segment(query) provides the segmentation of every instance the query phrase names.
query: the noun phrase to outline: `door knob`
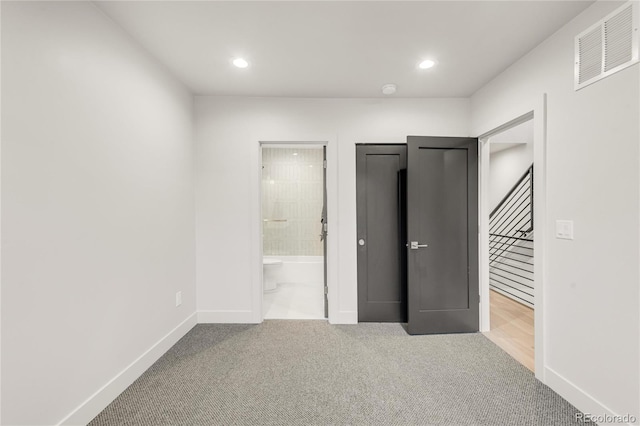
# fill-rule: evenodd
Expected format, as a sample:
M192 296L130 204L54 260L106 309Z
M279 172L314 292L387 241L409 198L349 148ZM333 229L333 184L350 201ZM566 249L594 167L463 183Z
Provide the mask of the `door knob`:
M424 248L428 247L428 244L420 244L416 241L411 241L410 244L410 249L415 250L419 249L420 248Z
M358 243L360 246L364 246L365 245L365 241L364 239L360 239L359 238Z

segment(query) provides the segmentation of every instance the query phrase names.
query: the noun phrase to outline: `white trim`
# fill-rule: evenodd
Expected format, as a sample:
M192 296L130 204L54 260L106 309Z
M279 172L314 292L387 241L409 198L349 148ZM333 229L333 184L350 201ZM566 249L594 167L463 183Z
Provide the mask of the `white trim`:
M195 312L187 318L157 342L108 382L59 422L58 425L70 425L87 424L97 415L109 405L112 401L138 378L165 353L197 324Z
M2 318L1 312L2 300L2 284L1 279L2 275L1 270L2 260L1 243L0 246L0 318ZM1 179L2 174L1 171L1 160L2 144L0 141L0 188L2 188ZM2 418L1 412L2 390L1 392L2 386L0 386L0 423ZM0 224L3 223L1 219L2 213L1 215L2 210L1 205L2 195L0 189ZM2 365L1 359L2 349L1 336L0 332L0 366ZM1 77L2 71L1 73L2 68L1 63L2 63L1 54L0 56L0 82L2 81ZM2 372L0 367L0 384L2 382ZM1 237L2 233L1 224L0 226L0 241L2 241ZM1 12L2 8L0 5L0 23L2 14ZM2 127L0 119L0 135L2 134L1 127ZM0 30L0 46L2 36ZM0 105L0 117L2 116L1 111L1 102ZM0 92L1 90L1 83L0 85ZM0 329L2 328L0 325ZM1 319L0 324L1 326Z
M478 170L479 176L479 198L478 209L479 225L478 229L479 235L478 242L479 246L478 250L479 256L479 283L480 303L479 312L480 332L486 332L490 331L490 310L489 271L489 250L485 249L489 246L489 183L490 157L490 145L488 137L479 138L479 164Z
M481 209L480 215L479 238L480 284L481 301L480 306L480 331L490 331L490 308L488 271L484 261L488 262L488 184L487 180L489 168L488 140L491 136L532 119L534 120L534 225L534 252L536 256L534 264L534 285L535 307L534 311L535 345L535 375L537 379L545 383L545 362L546 358L545 345L545 339L546 331L544 327L545 309L544 289L547 284L547 269L546 204L546 179L547 125L546 94L542 94L532 104L529 109L515 118L478 136L480 145L480 184L479 205Z
M250 250L251 288L251 323L261 323L264 317L263 308L263 247L262 236L263 232L262 203L262 190L261 186L262 174L262 150L260 141L258 141L256 149L251 148L251 186L250 190L251 194L251 210L249 215L250 223L251 246Z
M535 113L534 109L529 111L517 117L478 136L478 138L483 140L487 140L491 137L510 129L531 120L535 118Z
M584 413L596 415L618 416L619 415L570 381L551 368L546 367L545 375L547 382L546 384L561 396Z
M252 320L246 322L261 323L264 317L263 308L262 264L263 252L262 235L261 172L261 149L263 145L279 146L326 146L327 164L326 170L327 210L328 223L327 246L327 255L328 317L329 322L333 324L344 323L337 319L342 317L337 309L340 303L340 288L338 278L339 263L338 248L339 223L338 216L338 152L337 141L335 137L307 137L296 138L264 137L254 138L256 143L255 148L251 150L252 173L251 180L251 211L250 215L251 245L250 253L252 269L251 278L252 282L251 289L252 299L251 308Z
M547 333L545 326L546 307L545 288L548 284L547 261L548 254L547 209L547 96L545 92L537 101L534 108L534 208L534 301L535 305L534 312L534 349L535 375L537 379L545 383L546 349L545 337Z
M311 256L302 255L298 256L294 255L286 255L282 256L278 255L265 255L263 259L273 259L280 260L284 263L323 263L323 256Z
M338 311L329 322L331 324L358 324L358 318L357 311Z
M252 310L213 310L202 311L197 311L197 324L226 323L246 324L257 323Z
M339 277L339 248L338 237L340 234L338 209L339 207L339 191L338 187L339 177L338 147L337 138L333 137L326 138L327 154L327 174L326 178L328 230L327 237L327 272L328 302L329 306L327 319L329 323L338 324L344 323L339 318L339 307L343 298L340 293L345 291L340 284Z

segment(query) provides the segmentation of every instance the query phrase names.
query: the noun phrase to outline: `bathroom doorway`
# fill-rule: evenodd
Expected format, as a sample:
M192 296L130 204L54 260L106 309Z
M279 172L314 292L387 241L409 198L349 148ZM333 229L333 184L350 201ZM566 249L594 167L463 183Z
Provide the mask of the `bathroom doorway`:
M326 291L327 216L326 199L326 147L322 145L266 144L261 146L262 169L261 186L263 274L263 319L327 319L328 307Z

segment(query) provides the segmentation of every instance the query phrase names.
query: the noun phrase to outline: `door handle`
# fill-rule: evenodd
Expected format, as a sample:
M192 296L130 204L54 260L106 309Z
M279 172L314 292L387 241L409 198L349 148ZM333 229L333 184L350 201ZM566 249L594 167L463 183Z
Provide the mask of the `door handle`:
M420 244L416 241L411 241L410 244L410 249L415 250L419 249L420 248L424 248L428 247L428 244Z

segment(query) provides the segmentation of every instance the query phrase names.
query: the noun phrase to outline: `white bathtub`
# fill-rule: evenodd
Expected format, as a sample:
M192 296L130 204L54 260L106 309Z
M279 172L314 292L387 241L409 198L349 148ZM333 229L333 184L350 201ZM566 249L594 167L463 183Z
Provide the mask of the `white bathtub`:
M282 267L274 271L274 277L277 284L311 284L322 283L324 280L324 267L323 256L264 256L265 259L278 259L283 262Z

